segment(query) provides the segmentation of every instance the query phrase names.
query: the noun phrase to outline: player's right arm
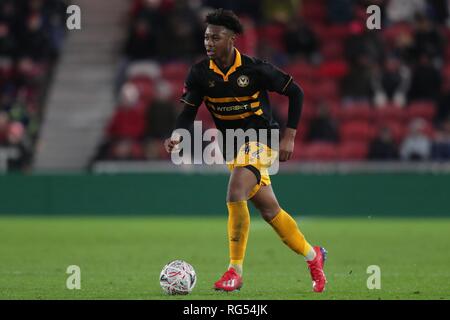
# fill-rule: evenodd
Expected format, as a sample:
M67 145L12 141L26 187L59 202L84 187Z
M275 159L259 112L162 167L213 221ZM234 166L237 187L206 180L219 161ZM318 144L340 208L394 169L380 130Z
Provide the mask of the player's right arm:
M198 109L202 103L204 95L203 94L201 85L199 81L199 76L198 76L194 65L191 69L186 79L182 97L180 100L184 104L184 108L178 117L176 121L175 128L170 138L166 139L164 143L167 152L172 152L178 143L182 142L179 134L177 134L177 129L184 129L189 130L196 117Z
M181 139L175 130L180 129L184 129L189 130L197 115L198 107L194 107L185 103L183 110L177 118L175 128L170 138L166 139L164 143L167 152L172 152L176 146L181 142Z

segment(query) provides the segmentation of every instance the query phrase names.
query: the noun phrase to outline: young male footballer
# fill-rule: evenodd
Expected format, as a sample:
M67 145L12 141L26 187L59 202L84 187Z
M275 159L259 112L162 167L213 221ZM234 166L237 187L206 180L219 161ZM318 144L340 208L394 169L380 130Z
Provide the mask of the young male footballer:
M278 123L273 119L267 91L273 91L288 97L289 105L287 125L279 144L278 150L272 150L270 143L258 141L248 141L232 150L234 161L226 162L231 173L227 193L229 254L230 258L228 269L214 285L215 290L230 291L239 290L243 284L242 276L244 259L249 231L250 217L247 201L251 201L285 244L296 253L305 257L312 279L314 292L321 292L325 289L326 279L323 269L327 250L318 246L312 247L307 241L290 214L281 208L273 191L269 177L268 168L273 161L273 155L277 155L280 161L288 161L293 153L296 129L300 119L304 93L291 77L269 63L240 53L234 46L236 35L242 33L243 28L237 16L230 10L218 9L206 16L207 27L204 36L204 43L208 58L192 66L186 80L182 100L184 108L177 120L175 129L189 129L194 122L199 106L204 102L212 116L217 129L225 134L226 129L256 129L279 129ZM168 152L173 152L181 140L175 134L164 142ZM264 152L272 162L258 161Z

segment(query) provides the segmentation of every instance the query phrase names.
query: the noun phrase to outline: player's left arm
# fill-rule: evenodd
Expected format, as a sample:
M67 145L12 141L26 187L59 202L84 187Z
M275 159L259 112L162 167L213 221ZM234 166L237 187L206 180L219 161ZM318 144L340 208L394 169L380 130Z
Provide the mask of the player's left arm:
M260 66L266 82L266 87L269 91L273 91L286 96L289 98L289 104L288 117L285 131L280 142L279 151L279 161L286 161L291 158L294 150L295 140L298 125L300 120L303 103L303 99L304 93L300 86L294 81L292 77L271 64L263 61Z
M289 160L292 156L294 150L296 131L297 133L297 127L300 120L303 102L303 98L304 94L300 86L291 80L282 94L287 96L289 100L288 118L284 134L280 142L279 151L279 161L285 161Z

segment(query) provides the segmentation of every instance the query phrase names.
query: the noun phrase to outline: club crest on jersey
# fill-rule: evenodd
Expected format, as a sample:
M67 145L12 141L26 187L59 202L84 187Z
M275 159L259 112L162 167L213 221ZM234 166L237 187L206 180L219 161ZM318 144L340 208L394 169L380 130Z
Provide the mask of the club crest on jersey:
M238 76L237 83L240 87L244 87L248 86L249 82L249 80L248 76L244 75L241 75L239 78Z

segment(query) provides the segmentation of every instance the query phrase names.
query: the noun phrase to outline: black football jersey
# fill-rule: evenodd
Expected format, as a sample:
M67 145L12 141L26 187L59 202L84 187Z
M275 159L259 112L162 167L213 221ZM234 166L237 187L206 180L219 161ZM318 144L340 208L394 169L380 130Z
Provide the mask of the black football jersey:
M200 107L203 101L211 114L218 129L223 132L227 129L276 129L280 127L273 117L269 99L267 91L274 91L282 95L293 78L268 62L244 55L235 48L235 62L225 73L216 65L212 59L205 59L192 66L186 80L181 101L194 108Z

